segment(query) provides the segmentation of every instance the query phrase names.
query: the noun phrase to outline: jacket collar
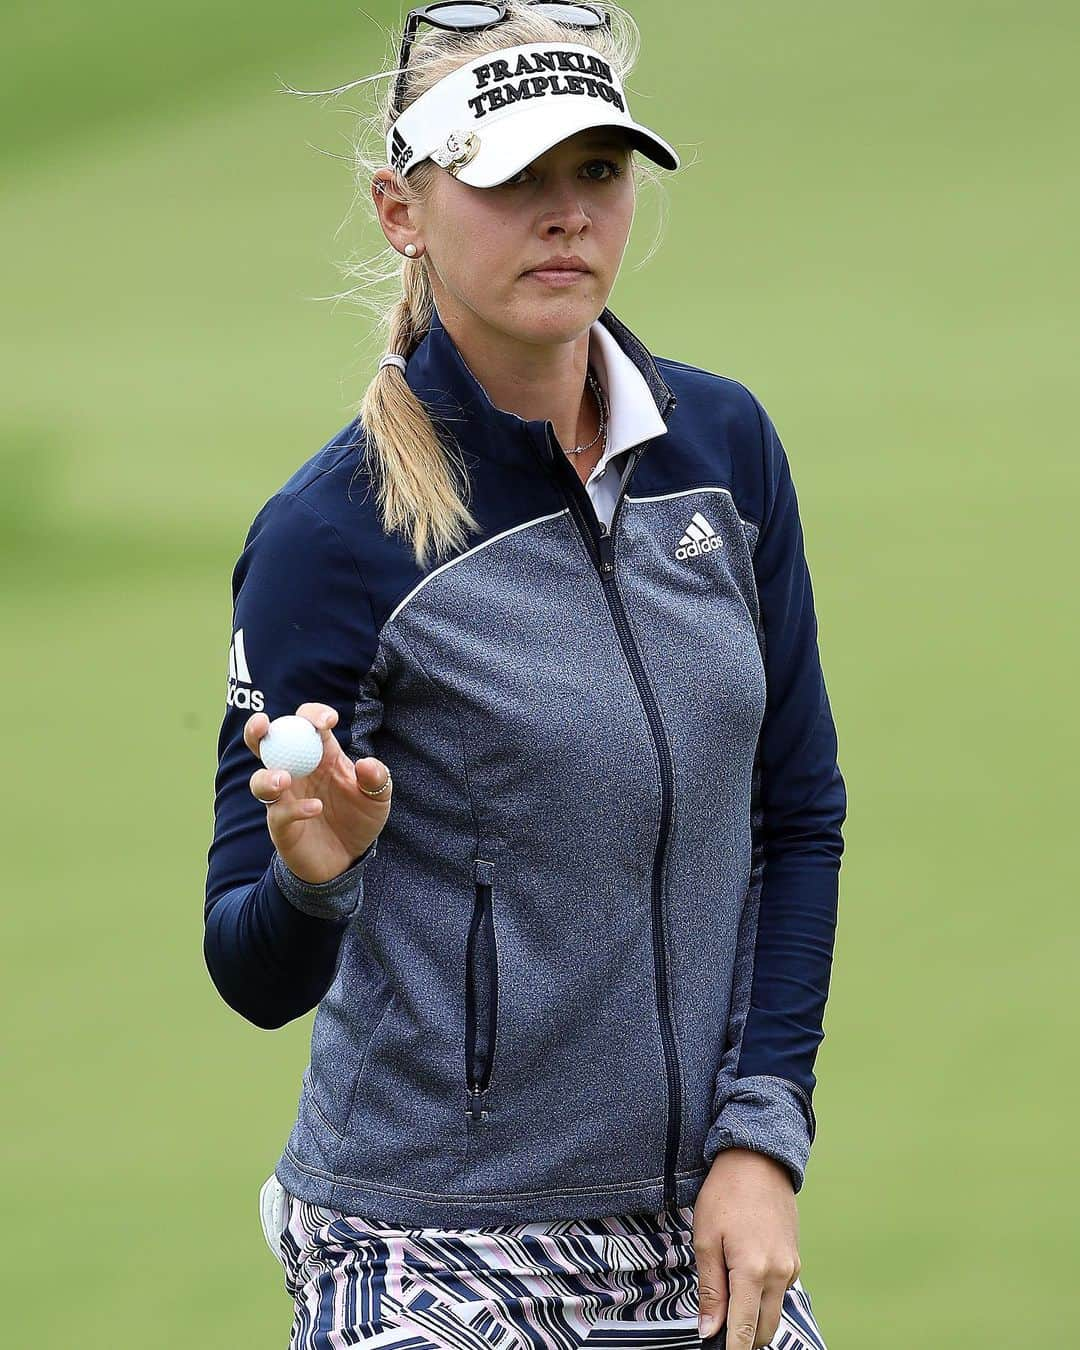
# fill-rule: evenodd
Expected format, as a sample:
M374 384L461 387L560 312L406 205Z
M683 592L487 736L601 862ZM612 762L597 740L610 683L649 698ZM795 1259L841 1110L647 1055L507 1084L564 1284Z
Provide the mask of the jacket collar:
M434 307L430 329L408 358L404 377L415 395L424 403L435 424L443 423L464 450L504 462L519 462L523 456L547 464L553 457L554 429L549 419L527 420L495 406L467 365ZM593 325L597 354L610 407L609 455L667 432L666 419L677 402L645 345L606 307Z

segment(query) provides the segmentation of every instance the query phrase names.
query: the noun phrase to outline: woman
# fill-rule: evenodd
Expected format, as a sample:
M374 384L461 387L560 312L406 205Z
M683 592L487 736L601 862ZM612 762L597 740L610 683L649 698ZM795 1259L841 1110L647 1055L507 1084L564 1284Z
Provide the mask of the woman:
M207 886L206 963L224 1000L258 1026L275 1028L318 1007L296 1124L261 1198L265 1233L296 1303L291 1346L698 1346L698 1333L726 1349L823 1347L799 1273L796 1202L815 1126L811 1098L830 969L846 796L817 648L812 594L787 456L762 405L738 382L651 353L607 307L634 215L636 150L668 170L680 164L670 145L631 117L623 84L636 31L630 18L586 5L441 5L410 14L384 123L387 162L372 171L371 192L385 238L404 259L386 355L354 421L297 470L257 514L233 577L234 627ZM294 712L313 721L324 743L321 765L305 779L252 764L272 718Z

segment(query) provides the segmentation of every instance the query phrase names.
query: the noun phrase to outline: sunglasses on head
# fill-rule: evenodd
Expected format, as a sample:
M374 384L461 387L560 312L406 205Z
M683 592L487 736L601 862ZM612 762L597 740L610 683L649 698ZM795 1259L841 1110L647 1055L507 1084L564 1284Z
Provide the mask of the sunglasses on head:
M493 27L508 17L508 6L495 0L436 0L436 2L413 9L408 13L404 28L398 64L399 70L391 106L395 113L400 109L404 89L405 69L419 25L424 22L434 27L448 31L475 31ZM530 7L565 27L582 29L611 28L610 16L598 7L573 0L530 0Z

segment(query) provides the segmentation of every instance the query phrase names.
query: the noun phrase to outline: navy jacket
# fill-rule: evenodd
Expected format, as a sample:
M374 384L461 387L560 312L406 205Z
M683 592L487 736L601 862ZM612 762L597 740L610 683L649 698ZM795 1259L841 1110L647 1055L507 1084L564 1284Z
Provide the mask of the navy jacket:
M406 381L462 448L480 531L459 554L419 571L408 540L382 531L355 420L301 466L258 512L233 575L233 628L206 890L205 959L227 1004L261 1028L277 1028L317 1007L297 1115L275 1173L295 1197L404 1225L449 1227L622 1213L692 1203L718 1150L738 1145L782 1160L799 1190L815 1129L812 1096L832 959L846 794L817 646L817 626L794 485L785 451L761 403L739 382L652 354L607 308L599 319L640 372L667 429L629 450L610 532L546 420L527 421L493 406L438 318L407 362ZM353 759L373 753L393 769L393 806L381 836L340 878L314 886L293 875L276 852L247 780L259 765L241 738L250 711L289 714L307 700L335 706L339 743Z

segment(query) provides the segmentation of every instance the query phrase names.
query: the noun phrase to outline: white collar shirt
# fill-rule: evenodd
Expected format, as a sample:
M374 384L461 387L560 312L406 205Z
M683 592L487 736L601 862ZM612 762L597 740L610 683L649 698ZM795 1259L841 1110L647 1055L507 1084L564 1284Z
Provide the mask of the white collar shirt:
M608 404L608 425L604 453L590 474L585 484L598 518L605 528L609 529L627 459L625 452L645 441L666 434L667 428L645 379L635 364L598 319L591 327L590 358Z

